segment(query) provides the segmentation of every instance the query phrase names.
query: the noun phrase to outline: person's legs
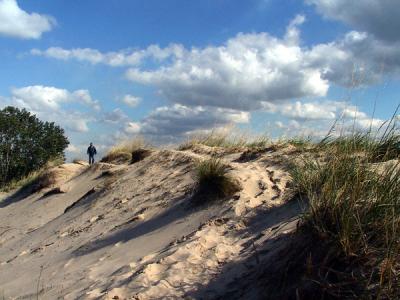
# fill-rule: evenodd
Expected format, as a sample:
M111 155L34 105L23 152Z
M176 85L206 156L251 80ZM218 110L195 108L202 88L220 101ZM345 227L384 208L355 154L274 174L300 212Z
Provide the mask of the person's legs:
M94 156L89 155L89 165L92 165L94 162Z

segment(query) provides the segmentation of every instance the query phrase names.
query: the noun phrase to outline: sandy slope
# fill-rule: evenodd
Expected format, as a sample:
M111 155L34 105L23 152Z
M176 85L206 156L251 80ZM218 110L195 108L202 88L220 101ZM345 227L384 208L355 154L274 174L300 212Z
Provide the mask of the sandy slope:
M257 289L246 291L239 288L237 282L245 280L247 275L263 260L268 260L285 242L284 236L295 228L302 205L295 201L287 201L285 191L289 178L284 166L291 149L266 152L258 157L239 159L241 153L225 155L221 149L219 154L231 167L231 174L241 182L243 190L230 199L211 206L193 207L190 196L194 185L193 174L194 161L210 156L212 151L206 147L199 147L191 151L157 150L149 157L138 163L130 165L116 165L100 163L90 168L84 165L64 166L66 176L59 177L56 184L64 193L43 196L48 190L25 197L18 195L0 200L0 295L4 294L5 298L20 299L36 298L37 292L40 299L213 299L228 296L232 298L257 298Z

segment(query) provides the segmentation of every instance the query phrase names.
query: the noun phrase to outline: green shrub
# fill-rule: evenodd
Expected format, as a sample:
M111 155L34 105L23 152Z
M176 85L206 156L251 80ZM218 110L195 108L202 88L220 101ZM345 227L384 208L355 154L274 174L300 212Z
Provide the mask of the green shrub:
M21 110L10 106L0 110L0 186L5 185L13 181L18 181L33 172L45 166L47 162L53 159L58 158L64 159L64 151L69 143L64 134L64 130L52 122L44 122L40 120L34 115L24 109Z

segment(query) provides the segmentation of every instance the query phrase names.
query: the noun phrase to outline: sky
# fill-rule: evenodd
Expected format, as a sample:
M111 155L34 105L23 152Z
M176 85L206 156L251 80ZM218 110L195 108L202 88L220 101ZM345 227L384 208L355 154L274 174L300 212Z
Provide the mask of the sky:
M264 134L273 138L297 136L323 137L335 121L337 134L350 129L365 130L378 129L395 114L399 104L400 46L400 7L397 0L196 0L92 0L72 1L50 0L33 1L23 0L0 0L0 109L10 105L27 109L43 120L54 122L63 127L70 141L66 157L84 157L88 143L93 142L101 154L114 144L138 136L143 136L154 144L177 143L194 135L208 132L213 129L237 128L250 135Z

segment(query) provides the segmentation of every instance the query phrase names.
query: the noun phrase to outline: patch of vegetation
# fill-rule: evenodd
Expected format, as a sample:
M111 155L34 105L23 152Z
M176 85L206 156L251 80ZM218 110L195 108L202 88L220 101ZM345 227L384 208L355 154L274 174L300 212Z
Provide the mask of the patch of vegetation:
M56 159L64 159L64 151L69 143L64 134L64 130L52 122L44 122L40 120L34 115L24 109L21 110L10 106L0 110L0 186L8 185L12 186L17 182L31 178L34 173L42 168L51 160Z
M133 158L133 153L135 153L141 149L145 149L149 147L143 138L138 137L129 141L125 141L115 146L113 146L101 160L101 162L120 164L130 163Z
M24 177L18 180L12 180L6 184L5 184L0 188L0 192L9 192L18 189L24 189L32 186L32 191L37 191L41 189L46 188L50 186L54 183L54 175L48 170L62 164L64 161L63 157L59 159L55 159L48 162L45 166L38 170L34 171L30 173Z
M320 145L325 152L326 161L322 163L310 158L296 164L290 172L298 192L309 201L310 207L309 212L305 214L302 227L310 234L317 237L312 252L318 252L318 248L325 247L326 254L319 262L322 266L311 280L319 285L328 295L334 297L395 299L400 298L400 163L386 164L379 172L372 167L372 163L398 157L399 136L392 130L378 138L373 138L368 134L355 134L351 136L325 139Z
M210 147L218 147L228 149L233 151L236 150L241 150L244 148L256 149L266 147L270 142L269 138L262 136L251 137L245 134L238 133L238 130L213 130L208 134L198 135L193 137L189 140L179 146L178 150L187 150L191 148L196 145L204 145Z
M300 149L310 149L314 147L315 145L315 144L310 137L303 137L297 136L299 137L293 137L287 140L286 142Z
M318 145L319 150L329 151L339 155L342 153L357 154L364 157L366 162L380 162L398 158L400 155L400 136L395 129L393 129L379 137L368 132L357 132L350 135L338 137L326 136Z
M204 160L198 163L196 167L196 186L193 198L194 202L198 204L204 204L219 199L223 199L231 196L240 190L241 188L238 182L231 177L228 173L229 167L217 158L209 158L211 159Z
M147 149L140 148L140 149L135 150L131 153L132 157L131 162L132 164L140 161L151 155L152 151Z

